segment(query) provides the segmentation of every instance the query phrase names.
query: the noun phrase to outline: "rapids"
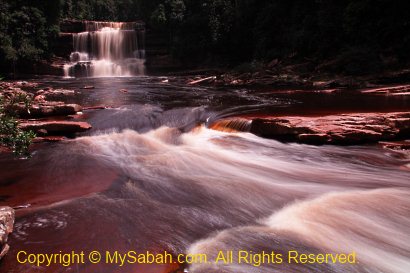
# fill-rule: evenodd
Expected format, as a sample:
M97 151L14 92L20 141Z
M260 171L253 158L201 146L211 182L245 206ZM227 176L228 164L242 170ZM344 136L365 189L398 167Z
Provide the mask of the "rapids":
M93 129L77 138L56 144L42 144L34 150L33 159L22 161L14 160L9 156L0 154L0 176L1 203L15 206L30 202L33 207L19 211L14 233L10 237L11 250L0 265L0 272L33 272L33 267L16 263L15 256L20 249L40 253L101 250L168 251L174 253L204 253L213 258L220 250L283 251L295 249L301 252L320 253L356 252L359 264L264 264L258 267L247 264L198 264L187 266L188 272L310 272L405 273L410 271L410 224L409 155L403 152L386 150L376 145L343 147L288 144L233 130L219 131L208 128L208 124L223 117L249 113L271 114L347 112L360 108L370 110L384 104L387 109L408 109L408 100L352 93L330 94L300 91L288 93L271 90L223 89L187 86L178 77L165 84L157 77L133 78L52 80L54 86L69 88L94 85L95 89L86 91L78 98L71 99L86 105L111 105L110 109L84 112L84 117L93 125ZM95 265L88 264L63 268L54 266L40 268L37 272L167 272L164 266L127 265L121 268L114 265ZM245 122L228 126L247 128ZM117 92L125 87L129 93Z

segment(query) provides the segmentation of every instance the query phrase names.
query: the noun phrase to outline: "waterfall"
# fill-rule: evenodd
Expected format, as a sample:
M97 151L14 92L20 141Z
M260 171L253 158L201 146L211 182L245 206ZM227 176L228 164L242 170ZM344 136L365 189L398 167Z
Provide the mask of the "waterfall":
M144 74L144 63L145 59L144 40L144 32L141 28L141 24L133 22L129 23L117 22L103 22L85 21L84 26L85 32L73 33L73 51L70 55L70 63L64 65L64 73L65 77L100 77L123 76L131 76Z

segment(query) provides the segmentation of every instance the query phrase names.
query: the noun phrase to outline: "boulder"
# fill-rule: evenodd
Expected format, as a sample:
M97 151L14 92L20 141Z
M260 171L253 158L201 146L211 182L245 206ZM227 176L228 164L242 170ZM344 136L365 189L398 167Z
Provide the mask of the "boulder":
M6 255L9 249L9 247L7 243L8 237L8 236L13 230L14 223L15 217L15 213L13 209L9 207L0 207L0 259Z
M68 97L73 97L78 93L73 90L61 89L51 89L47 90L41 90L37 91L37 95L39 95L44 96L45 100L57 101L66 99Z
M21 96L26 96L30 98L34 97L33 96L33 94L27 92L18 87L9 87L9 88L1 90L2 95L3 95L7 98L13 98Z
M4 83L0 83L0 95L13 100L13 98L18 98L26 96L30 99L32 99L31 104L28 108L23 102L18 104L8 105L7 110L18 115L20 118L32 118L54 116L62 116L73 115L82 110L81 106L76 104L67 104L57 100L63 100L69 97L73 97L79 93L73 90L61 89L55 89L48 87L33 93L26 91L20 88L33 88L37 87L37 83L19 82L6 82Z
M311 144L333 144L352 145L356 144L377 142L378 141L409 137L410 129L410 112L400 112L396 113L359 113L335 115L331 115L319 117L290 117L254 119L250 131L255 134L264 137L272 138L281 140L294 141Z
M283 140L293 141L297 140L297 136L303 134L303 135L308 134L312 134L316 132L304 126L295 126L288 122L288 120L279 118L273 119L257 118L252 120L252 124L251 127L250 132L263 137L272 138Z
M61 102L36 101L37 103L31 105L28 110L26 108L23 104L15 106L14 110L18 113L20 117L24 118L29 117L39 117L60 116L74 115L78 112L82 111L82 106L75 104L65 104Z
M37 103L45 103L46 99L46 98L45 96L40 94L41 95L36 95L34 98L34 102Z
M13 81L9 82L5 81L1 81L3 82L0 82L0 89L6 89L10 90L15 89L17 88L22 89L25 91L31 91L35 90L38 86L39 84L35 82L19 81Z
M224 119L216 121L208 127L219 130L224 130L222 127L235 123L235 119L240 120L245 118L251 121L250 129L245 130L262 137L276 139L282 141L295 142L318 145L326 144L347 145L352 145L398 139L410 139L410 112L394 112L392 113L358 113L334 115L330 115L318 117L295 116L277 117L229 117L225 123ZM239 127L236 131L241 131Z

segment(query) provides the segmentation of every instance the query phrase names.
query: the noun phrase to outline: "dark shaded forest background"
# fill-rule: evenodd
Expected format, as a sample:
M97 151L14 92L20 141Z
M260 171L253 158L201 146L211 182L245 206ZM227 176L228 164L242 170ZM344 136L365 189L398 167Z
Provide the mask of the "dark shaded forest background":
M0 0L0 60L3 71L13 67L51 58L59 30L60 21L66 19L119 21L143 20L147 24L147 28L166 36L173 56L181 61L200 64L228 64L233 66L243 63L267 63L277 60L285 62L310 62L322 65L324 69L332 63L343 73L371 73L387 69L399 69L409 65L410 34L410 1L400 0L232 0L80 0L44 0L40 1L18 0Z

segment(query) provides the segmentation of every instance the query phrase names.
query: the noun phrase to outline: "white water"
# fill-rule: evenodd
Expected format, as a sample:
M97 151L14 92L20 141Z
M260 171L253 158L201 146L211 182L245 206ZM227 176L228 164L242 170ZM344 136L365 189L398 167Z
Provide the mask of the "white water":
M145 71L144 64L145 60L144 41L143 32L136 30L136 24L132 23L93 22L92 22L85 22L86 31L84 32L73 34L73 46L74 50L70 56L70 62L64 66L64 77L101 77L124 76L143 75Z
M82 150L86 150L112 165L121 169L131 181L144 181L144 187L137 187L130 181L126 190L139 196L139 202L144 203L142 196L158 195L158 206L164 200L174 200L184 212L191 211L195 218L179 220L188 222L192 229L201 228L205 225L231 225L194 243L190 242L189 235L176 228L164 232L181 234L177 241L187 244L186 253L205 253L214 259L219 251L250 250L256 252L274 250L279 253L291 250L308 253L357 253L358 264L309 264L301 266L296 264L263 264L259 267L246 264L194 264L189 267L189 272L274 272L314 272L407 273L410 269L410 193L408 186L410 176L408 171L380 166L377 162L382 158L389 160L388 155L383 155L371 148L359 147L317 147L295 144L284 144L271 140L262 139L247 133L223 133L199 127L188 133L182 133L175 129L164 127L143 134L129 130L76 139ZM189 199L189 206L181 205Z

